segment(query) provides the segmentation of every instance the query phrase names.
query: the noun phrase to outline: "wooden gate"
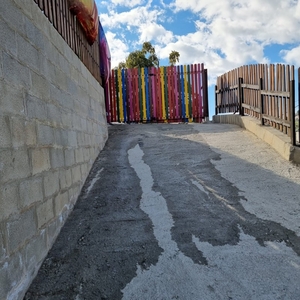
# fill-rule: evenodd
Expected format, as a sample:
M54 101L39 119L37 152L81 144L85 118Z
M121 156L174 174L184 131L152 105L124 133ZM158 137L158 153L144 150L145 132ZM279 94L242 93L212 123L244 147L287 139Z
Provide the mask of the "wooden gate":
M107 103L107 122L200 122L209 116L208 107L207 76L207 71L202 64L193 64L195 65L173 66L156 68L152 67L139 69L137 68L132 69L112 70L110 81L110 99Z

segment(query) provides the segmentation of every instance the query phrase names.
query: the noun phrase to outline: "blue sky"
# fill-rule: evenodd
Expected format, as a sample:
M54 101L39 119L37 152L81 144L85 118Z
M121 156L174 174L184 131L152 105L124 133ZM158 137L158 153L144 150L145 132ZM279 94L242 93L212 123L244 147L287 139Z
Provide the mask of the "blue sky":
M106 34L112 57L112 67L116 66L120 61L124 61L130 52L141 48L143 41L150 41L155 48L161 65L168 65L168 55L173 49L180 53L180 64L204 63L209 75L209 88L210 116L214 112L214 96L213 91L217 76L237 67L248 64L257 63L277 63L292 64L296 67L300 67L300 2L296 0L178 0L116 0L106 1L96 0L101 22Z

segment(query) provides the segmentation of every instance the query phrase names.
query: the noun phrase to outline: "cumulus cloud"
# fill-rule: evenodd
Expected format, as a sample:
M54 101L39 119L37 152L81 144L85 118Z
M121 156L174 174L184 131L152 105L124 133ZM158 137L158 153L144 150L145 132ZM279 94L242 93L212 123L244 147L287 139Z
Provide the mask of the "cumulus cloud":
M125 59L128 55L129 54L127 42L121 39L116 37L116 34L109 31L106 33L107 42L108 42L111 54L112 68L113 66L113 68L117 66L119 62L124 61L125 61Z
M299 46L289 50L282 50L280 53L285 63L288 64L300 66L300 46Z
M169 54L173 49L180 52L180 63L185 64L189 63L204 62L212 78L238 66L251 63L268 63L270 59L265 52L266 47L273 44L282 45L282 51L278 50L277 57L287 63L300 64L300 36L297 31L300 26L300 3L296 0L205 0L175 0L169 4L162 0L156 2L149 0L145 1L139 0L128 1L124 0L113 0L109 2L112 6L104 13L100 14L101 23L110 33L109 41L112 54L113 65L124 59L129 52L139 49L144 41L150 41L155 46L158 56L162 59L167 59ZM185 33L176 34L176 26L183 26L180 22L175 23L177 15L182 16L183 12L192 16L194 26L190 26ZM295 45L294 49L285 45ZM119 5L123 6L122 10L117 9Z
M118 5L128 7L135 7L135 6L143 4L144 1L142 0L128 0L130 1L126 0L111 0L111 1L114 5Z

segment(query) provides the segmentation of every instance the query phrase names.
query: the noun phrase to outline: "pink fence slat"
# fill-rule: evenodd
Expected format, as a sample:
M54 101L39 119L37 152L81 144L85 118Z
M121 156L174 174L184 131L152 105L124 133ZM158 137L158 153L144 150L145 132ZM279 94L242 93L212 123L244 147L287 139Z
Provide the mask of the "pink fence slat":
M194 65L195 73L195 89L196 107L196 111L195 113L197 122L199 122L200 115L200 111L201 91L201 86L199 83L201 79L200 71L201 71L198 64L196 64Z
M191 85L192 101L192 115L194 119L197 117L197 113L196 115L197 109L197 103L195 95L195 70L194 65L191 65Z

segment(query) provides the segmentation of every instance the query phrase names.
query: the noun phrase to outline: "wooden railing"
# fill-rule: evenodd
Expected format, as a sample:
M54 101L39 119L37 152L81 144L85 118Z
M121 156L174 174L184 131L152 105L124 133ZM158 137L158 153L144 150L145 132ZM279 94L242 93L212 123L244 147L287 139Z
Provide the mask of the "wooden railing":
M265 65L260 64L256 65L243 66L218 77L217 80L215 99L216 103L215 110L216 115L222 113L238 113L241 115L248 115L261 120L261 125L266 125L271 126L291 137L291 143L296 146L295 119L295 91L294 66L284 65Z
M75 53L91 73L97 80L101 85L102 83L100 72L100 63L99 36L95 41L92 46L89 45L85 36L82 28L80 24L77 20L75 16L69 11L68 5L68 1L64 0L33 0L40 8L44 14L49 20L62 37Z

